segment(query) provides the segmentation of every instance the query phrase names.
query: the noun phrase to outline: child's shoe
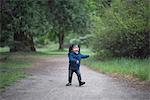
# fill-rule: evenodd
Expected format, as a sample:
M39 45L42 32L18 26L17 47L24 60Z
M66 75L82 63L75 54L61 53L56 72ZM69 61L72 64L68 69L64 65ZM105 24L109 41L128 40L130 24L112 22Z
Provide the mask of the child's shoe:
M85 82L81 82L80 81L79 86L81 86L85 84Z
M68 86L73 85L71 83L67 83L66 86Z

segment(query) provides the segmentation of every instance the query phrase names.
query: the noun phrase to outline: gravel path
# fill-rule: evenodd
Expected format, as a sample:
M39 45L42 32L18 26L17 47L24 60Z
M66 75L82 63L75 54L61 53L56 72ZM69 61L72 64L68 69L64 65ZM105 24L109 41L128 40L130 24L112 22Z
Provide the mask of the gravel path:
M67 83L68 65L68 59L65 57L57 56L55 57L51 57L39 60L39 62L34 67L27 70L27 72L31 75L24 79L18 81L13 85L7 88L5 92L0 96L0 100L150 100L150 94L149 92L137 90L128 86L127 83L122 82L100 73L98 73L90 69L83 65L81 65L81 73L83 81L86 81L86 85L79 87L76 75L74 73L73 81L73 85L69 87L66 87L65 84Z

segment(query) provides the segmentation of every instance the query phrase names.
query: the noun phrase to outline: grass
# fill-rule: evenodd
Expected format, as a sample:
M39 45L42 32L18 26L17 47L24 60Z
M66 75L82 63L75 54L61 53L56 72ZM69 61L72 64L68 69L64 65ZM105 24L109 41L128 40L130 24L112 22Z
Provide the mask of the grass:
M1 77L0 80L0 87L1 91L7 86L8 86L17 80L26 76L26 74L24 72L20 71L16 71L14 72L9 72L1 73L0 76Z
M97 60L93 57L92 57L88 59L84 61L83 60L84 64L86 64L90 67L105 73L117 73L121 74L134 76L139 78L141 80L150 80L150 58L148 59L142 59L144 60L139 59L123 58L113 58L110 60L111 59L102 61Z
M38 48L36 54L39 55L48 55L46 56L53 55L66 55L67 54L67 50L66 49L62 50L54 49L43 48L39 48L39 50Z
M7 60L3 61L0 62L0 89L1 91L4 90L5 87L8 86L17 80L26 76L26 75L23 70L23 69L31 66L32 64L33 63L26 61L28 60L24 61L24 59L19 59L21 58L15 59L14 58L16 57L11 58L13 57L9 57Z

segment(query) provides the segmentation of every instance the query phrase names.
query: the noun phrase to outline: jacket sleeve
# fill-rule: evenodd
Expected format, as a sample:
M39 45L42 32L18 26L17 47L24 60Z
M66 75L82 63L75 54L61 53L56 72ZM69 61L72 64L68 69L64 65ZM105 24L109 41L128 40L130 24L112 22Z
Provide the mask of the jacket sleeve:
M79 54L81 55L81 58L88 58L90 56L88 55Z

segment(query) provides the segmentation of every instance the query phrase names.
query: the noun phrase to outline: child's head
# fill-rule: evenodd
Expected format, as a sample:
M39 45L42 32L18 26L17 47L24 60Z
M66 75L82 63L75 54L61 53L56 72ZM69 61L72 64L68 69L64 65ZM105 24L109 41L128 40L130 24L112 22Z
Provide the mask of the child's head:
M76 52L80 52L80 46L76 44L74 44L69 47L69 52L73 52L71 51Z

